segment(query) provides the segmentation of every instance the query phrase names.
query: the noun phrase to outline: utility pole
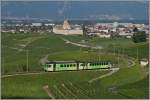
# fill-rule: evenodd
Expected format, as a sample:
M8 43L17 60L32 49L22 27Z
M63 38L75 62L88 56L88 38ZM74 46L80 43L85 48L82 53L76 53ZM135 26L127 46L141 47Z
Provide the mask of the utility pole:
M99 56L99 62L101 60L101 56L100 49L99 50L99 54L98 58Z
M123 49L122 53L122 57L124 57L124 48L121 49Z
M80 46L80 51L82 51L81 47Z
M138 60L138 47L137 49L137 62Z
M2 66L3 75L5 71L4 68L4 57L3 59L3 63L2 61L3 65L2 64L3 68Z
M28 50L26 50L26 71L28 72L29 65L28 62Z
M114 57L115 55L115 44L114 46Z
M119 66L119 49L118 51L118 68Z

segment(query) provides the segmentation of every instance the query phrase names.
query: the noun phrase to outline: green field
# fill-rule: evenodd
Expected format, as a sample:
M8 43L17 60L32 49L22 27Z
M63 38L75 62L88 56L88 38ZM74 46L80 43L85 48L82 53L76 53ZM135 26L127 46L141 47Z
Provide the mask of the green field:
M48 55L48 60L74 60L89 61L108 60L113 61L114 67L118 67L121 69L115 73L110 76L103 78L93 82L94 83L89 84L88 81L94 78L99 77L108 73L110 71L102 70L97 70L75 71L66 71L60 72L44 73L36 75L30 75L22 76L24 75L2 78L2 98L49 98L47 93L42 88L44 85L48 85L52 95L56 98L97 98L101 99L106 98L136 98L140 99L144 98L148 98L148 78L146 73L149 68L142 68L136 60L137 56L139 59L144 58L148 59L149 51L148 53L149 44L148 42L135 44L129 39L121 38L117 39L95 38L91 39L87 39L87 42L80 42L86 38L79 35L72 36L56 35L51 33L47 34L23 34L18 33L16 34L6 33L2 33L1 37L2 41L2 75L12 74L21 72L26 73L25 69L27 61L27 49L29 56L29 72L43 72L43 70L40 63L40 59ZM97 50L86 48L76 46L71 44L66 43L60 38L64 38L76 43L78 43L95 46L102 46L104 49ZM128 61L132 58L134 64L130 65ZM137 52L137 47L138 49L138 55Z

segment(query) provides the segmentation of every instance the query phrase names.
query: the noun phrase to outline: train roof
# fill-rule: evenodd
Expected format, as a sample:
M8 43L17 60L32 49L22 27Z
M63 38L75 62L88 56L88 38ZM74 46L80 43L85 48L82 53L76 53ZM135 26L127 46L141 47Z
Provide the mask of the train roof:
M60 64L69 63L93 63L106 62L112 62L110 61L49 61L45 63L49 64L53 64L56 63Z
M112 62L110 61L104 60L106 61L102 60L100 61L78 61L76 62L83 63L93 63L106 62Z
M48 61L47 64L53 63L57 63L61 64L66 63L76 63L76 61Z

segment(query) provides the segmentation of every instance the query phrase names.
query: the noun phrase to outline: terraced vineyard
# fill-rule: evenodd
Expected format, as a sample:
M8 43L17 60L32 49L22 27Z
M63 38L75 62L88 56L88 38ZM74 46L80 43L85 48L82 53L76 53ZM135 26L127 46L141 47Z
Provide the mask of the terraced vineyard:
M132 43L132 41L128 39L114 39L116 40L108 39L104 39L94 38L89 40L85 43L81 42L84 38L81 36L70 36L56 35L51 33L47 34L19 34L2 33L2 75L6 75L10 74L13 76L5 77L2 78L2 98L53 98L48 96L48 94L43 88L44 86L48 86L47 90L56 98L63 98L67 99L76 98L76 99L81 98L87 99L94 98L101 99L108 98L125 98L123 99L132 98L136 98L140 99L144 98L148 98L148 80L147 67L141 67L137 61L137 47L138 49L138 58L148 58L148 42L136 44ZM97 80L89 84L89 80L108 74L111 70L94 70L76 71L50 72L44 72L41 66L40 61L44 56L48 55L48 60L79 60L83 61L92 60L109 60L113 62L115 67L121 68L116 72L111 75ZM103 49L97 49L85 48L66 43L65 41L60 38L64 38L76 43L89 44L95 46L103 46ZM26 72L27 60L27 49L28 53L29 72ZM26 75L12 75L17 73L23 73ZM39 73L34 75L34 72Z

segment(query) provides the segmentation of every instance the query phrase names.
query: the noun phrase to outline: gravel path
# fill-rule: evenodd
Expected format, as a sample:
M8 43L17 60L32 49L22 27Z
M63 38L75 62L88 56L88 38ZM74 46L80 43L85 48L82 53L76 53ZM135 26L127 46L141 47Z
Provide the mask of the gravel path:
M40 59L39 64L40 62L43 66L48 60L49 53L48 55L47 53L47 55Z
M117 72L120 68L114 68L110 69L111 71L110 72L100 76L92 79L87 82L90 83L91 83L102 78L112 75L112 74Z
M102 46L92 46L81 44L69 41L69 40L62 38L61 37L62 40L69 44L75 45L76 46L88 48L97 49L102 49Z
M52 94L48 86L49 85L44 85L46 86L43 86L44 91L46 92L51 99L55 99L55 98Z

